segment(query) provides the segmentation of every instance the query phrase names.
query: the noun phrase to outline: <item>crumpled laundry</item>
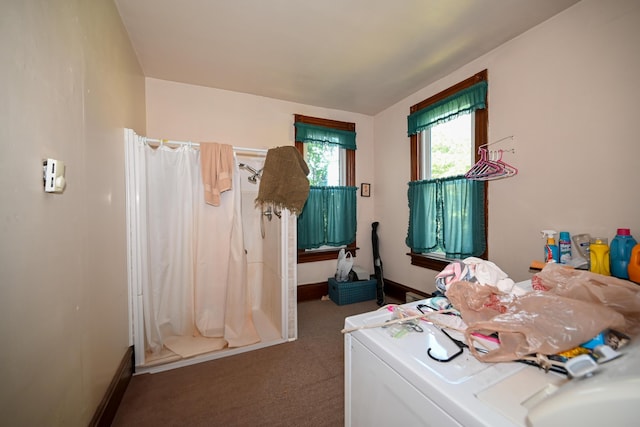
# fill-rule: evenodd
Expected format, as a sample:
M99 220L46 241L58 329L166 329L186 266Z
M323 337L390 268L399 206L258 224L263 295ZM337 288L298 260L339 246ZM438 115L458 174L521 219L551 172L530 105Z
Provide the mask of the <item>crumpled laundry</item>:
M441 272L436 275L436 288L444 294L451 283L464 280L467 281L475 281L473 276L465 263L461 261L453 261L446 266Z
M515 282L493 262L473 257L469 257L462 261L472 270L477 282L483 285L487 285L494 286L504 293L513 293L518 295L522 295L527 292L514 286Z
M512 293L518 295L523 295L526 291L514 286L515 282L493 262L474 257L469 257L461 261L454 261L447 265L436 277L436 288L445 294L451 284L460 281L476 282L482 285L492 286L506 293Z

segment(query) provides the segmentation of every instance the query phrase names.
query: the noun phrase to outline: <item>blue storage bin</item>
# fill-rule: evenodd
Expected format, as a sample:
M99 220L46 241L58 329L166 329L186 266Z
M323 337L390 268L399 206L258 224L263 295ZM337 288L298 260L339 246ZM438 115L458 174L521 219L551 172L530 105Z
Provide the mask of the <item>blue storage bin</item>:
M339 305L349 304L369 300L376 299L376 287L377 283L376 279L350 282L338 282L333 278L328 278L328 284L329 296L332 301Z

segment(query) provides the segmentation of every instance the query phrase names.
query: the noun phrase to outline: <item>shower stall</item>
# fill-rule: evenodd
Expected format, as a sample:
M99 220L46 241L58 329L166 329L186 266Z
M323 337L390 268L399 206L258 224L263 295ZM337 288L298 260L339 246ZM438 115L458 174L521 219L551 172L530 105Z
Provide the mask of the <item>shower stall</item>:
M180 213L169 218L181 218L190 206L176 206L175 202L165 207L152 201L150 178L149 154L162 150L162 155L172 156L174 151L187 151L193 160L199 158L199 148L197 143L151 139L137 135L130 129L125 129L125 154L127 213L130 344L134 345L136 373L157 372L215 359L297 339L296 217L285 209L281 211L263 210L255 204L267 150L234 147L234 196L224 196L236 201L236 212L241 213L241 221L231 228L242 231L235 236L229 251L225 247L208 249L223 255L233 251L233 245L240 249L242 272L230 276L226 284L215 284L229 289L228 293L236 294L242 291L244 307L227 307L210 312L248 309L251 324L258 336L245 345L232 345L223 337L201 336L202 328L192 327L194 332L176 333L174 325L191 322L195 325L200 319L197 310L207 298L199 298L197 285L192 291L190 281L168 281L172 287L183 288L164 297L157 296L167 285L158 286L153 283L158 274L158 263L150 262L151 252L162 253L164 240L155 238L151 222L156 221L157 211L172 210ZM170 311L165 310L166 302L175 300L190 307L196 307L196 311L180 310L181 319L168 321ZM197 246L222 244L215 238L200 238ZM175 269L170 259L161 263L164 275L166 269ZM194 205L206 202L196 188ZM189 245L182 245L188 248L179 253L181 259L189 256ZM155 167L168 175L172 173L170 167ZM200 264L199 259L187 260L188 265ZM171 186L176 179L167 175L166 181ZM205 283L216 281L214 277L204 277ZM221 295L228 305L231 298ZM155 331L162 331L161 338L156 337ZM191 168L200 168L196 160ZM160 323L156 328L149 326L154 322ZM154 182L165 177L153 177ZM201 209L218 209L209 206ZM194 179L196 187L201 184Z

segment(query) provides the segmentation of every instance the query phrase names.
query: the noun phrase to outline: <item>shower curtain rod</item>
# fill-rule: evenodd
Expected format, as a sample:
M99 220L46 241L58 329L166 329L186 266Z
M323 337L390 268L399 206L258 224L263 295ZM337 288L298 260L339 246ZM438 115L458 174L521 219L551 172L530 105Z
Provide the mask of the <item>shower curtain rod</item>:
M200 143L187 141L178 141L162 139L158 139L145 137L145 142L153 143L157 144L182 145L188 145L192 146L199 147ZM233 150L236 151L252 153L265 153L268 149L259 149L255 148L239 147L233 146Z

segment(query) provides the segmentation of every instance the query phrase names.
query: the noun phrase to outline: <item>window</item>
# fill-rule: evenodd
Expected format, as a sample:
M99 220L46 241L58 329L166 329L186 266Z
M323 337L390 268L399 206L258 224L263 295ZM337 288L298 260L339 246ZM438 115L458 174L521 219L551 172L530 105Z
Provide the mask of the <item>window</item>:
M487 182L465 181L462 176L478 159L478 148L487 143L487 121L488 117L487 90L487 69L411 107L408 123L411 147L411 182L409 186L410 210L410 227L406 241L411 249L411 264L441 271L450 260L445 253L444 235L448 232L450 236L456 234L455 239L448 237L450 241L455 241L465 248L455 250L459 257L470 256L467 251L483 251L474 255L486 259L488 252L486 245L487 237ZM413 241L412 233L429 234L428 239L432 244L418 245ZM420 191L422 207L412 208L412 192ZM464 220L467 224L456 228L452 234L446 225L453 224L457 226ZM428 247L428 250L416 250L411 246ZM413 220L420 229L411 229ZM453 198L457 199L454 205Z
M467 113L447 122L435 125L418 133L421 154L420 163L420 179L425 180L464 175L475 162L474 149L473 114Z
M335 259L341 246L355 256L356 244L355 236L356 228L355 145L355 123L344 122L299 115L295 115L295 145L303 155L310 170L309 177L311 188L307 204L298 219L298 263ZM316 208L307 209L310 204Z
M311 186L342 186L346 185L345 168L346 149L333 145L318 143L303 143L303 156L309 168L310 172L308 176Z

